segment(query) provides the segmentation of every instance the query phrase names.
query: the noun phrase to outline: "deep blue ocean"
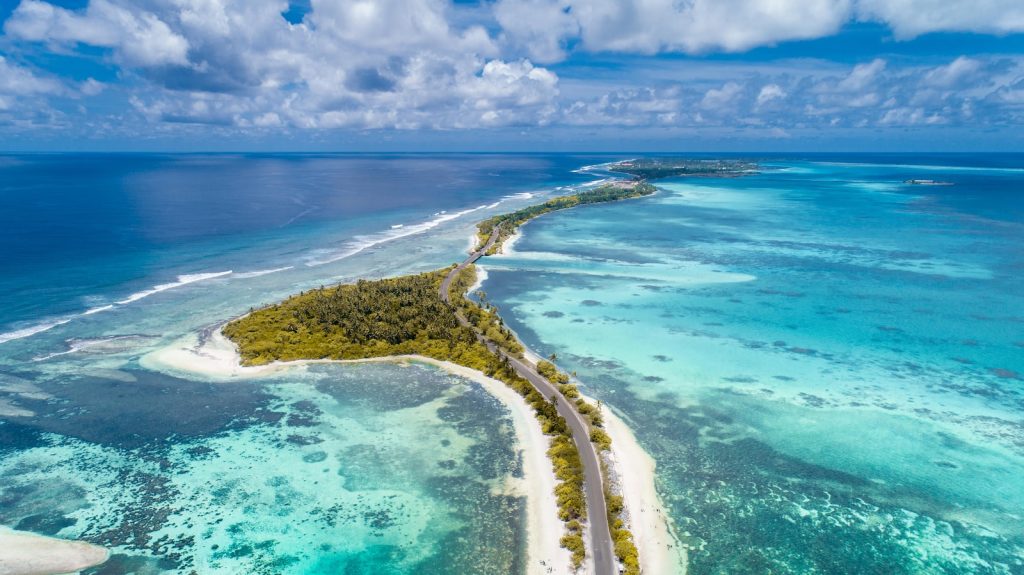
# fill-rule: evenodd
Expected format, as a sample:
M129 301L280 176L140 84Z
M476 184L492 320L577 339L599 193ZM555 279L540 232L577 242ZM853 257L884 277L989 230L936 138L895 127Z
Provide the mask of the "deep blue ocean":
M521 472L509 414L476 384L422 366L372 365L299 367L261 380L209 381L164 368L151 356L257 306L318 285L439 268L463 257L478 220L530 204L608 175L596 165L630 155L159 155L39 154L0 157L0 526L90 541L113 548L112 561L89 573L525 573L524 501L501 487ZM550 214L528 224L512 250L484 261L488 297L529 346L579 374L584 389L626 420L657 464L657 486L691 573L1024 573L1024 154L980 155L760 155L762 171L748 177L663 180L653 197ZM911 178L947 181L949 186L907 185Z

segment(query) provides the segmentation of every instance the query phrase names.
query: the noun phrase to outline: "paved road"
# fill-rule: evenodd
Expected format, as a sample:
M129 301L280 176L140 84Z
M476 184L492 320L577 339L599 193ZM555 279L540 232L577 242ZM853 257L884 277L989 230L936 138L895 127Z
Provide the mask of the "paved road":
M584 484L593 562L596 575L614 575L616 571L601 472L600 458L593 444L589 439L589 426L581 414L577 412L573 403L562 397L556 387L538 373L532 364L509 355L478 333L478 338L486 344L491 351L507 358L517 373L531 383L546 399L558 394L557 410L565 419L570 428L584 467ZM439 293L443 301L450 303L449 288L453 279L458 272L480 259L494 243L499 235L496 227L486 244L478 250L471 253L467 259L451 271L442 282ZM457 314L461 324L472 327L461 314Z

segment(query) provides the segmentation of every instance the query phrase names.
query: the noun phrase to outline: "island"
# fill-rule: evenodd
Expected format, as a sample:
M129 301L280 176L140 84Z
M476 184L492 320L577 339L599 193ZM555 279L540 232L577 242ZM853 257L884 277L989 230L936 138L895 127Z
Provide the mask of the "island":
M675 177L737 177L754 173L759 169L758 164L749 161L730 159L651 158L641 158L602 165L601 167L609 171L628 174L637 178L647 180Z
M613 182L485 220L477 226L482 241L463 263L439 270L412 275L321 288L298 294L276 304L255 310L223 326L222 333L237 345L243 366L303 360L350 360L402 356L421 356L474 369L505 383L526 399L545 433L551 437L548 453L558 483L555 489L559 517L565 525L560 545L570 551L574 569L585 561L584 525L588 526L595 570L603 575L617 572L612 556L616 558L623 574L640 574L639 555L631 531L625 527L623 496L613 492L604 479L602 452L612 448L600 408L582 398L572 379L547 360L529 361L522 346L491 305L475 303L466 293L476 281L475 262L487 253L495 253L520 225L540 215L577 206L653 195L657 188L642 180Z

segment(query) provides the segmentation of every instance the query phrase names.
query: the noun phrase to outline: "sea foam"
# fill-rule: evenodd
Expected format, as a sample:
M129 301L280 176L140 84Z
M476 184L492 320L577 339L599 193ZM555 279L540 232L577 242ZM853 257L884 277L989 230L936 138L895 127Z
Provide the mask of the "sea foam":
M0 334L0 344L14 340L29 337L68 323L75 319L92 315L111 310L118 306L135 302L151 295L196 282L229 275L232 271L178 275L175 282L156 285L152 288L134 293L125 298L114 303L96 306L92 307L81 313L51 319L32 325ZM273 270L266 270L244 274L238 274L242 277L253 277L287 269L286 267Z
M134 302L155 294L189 284L228 275L233 271L229 271L205 273L179 275L176 282L159 284L149 289L134 293L122 300L115 302L122 305Z
M60 319L50 320L20 329L5 333L0 334L0 343L6 343L6 342L31 336L48 330L71 321L74 317L65 317Z
M250 272L233 273L233 278L245 279L258 277L275 273L277 273L293 269L294 266L287 266L278 268L263 270L258 270Z
M399 227L391 226L391 230L365 235L358 235L348 242L342 250L325 254L324 257L312 259L306 262L306 266L313 267L329 264L355 255L377 245L409 236L426 232L444 223L485 208L487 206L480 206L452 213L445 211L437 212L433 219L417 224L403 224Z

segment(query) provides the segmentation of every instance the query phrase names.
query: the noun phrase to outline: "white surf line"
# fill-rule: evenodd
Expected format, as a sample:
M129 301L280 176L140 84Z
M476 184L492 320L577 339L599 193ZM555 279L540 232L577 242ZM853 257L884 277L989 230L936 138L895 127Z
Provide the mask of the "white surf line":
M191 274L179 275L176 282L159 284L149 289L134 293L122 300L118 300L116 303L122 305L132 303L158 293L186 285L192 283L229 275L233 272L230 270L222 272L218 272Z
M616 160L599 164L587 165L571 171L574 173L585 173L596 170L606 170L610 166L626 162L632 162L637 160L640 158L628 158L630 159Z
M70 322L76 316L72 316L54 320L52 320L6 333L0 334L0 344L14 340L29 337L49 330L53 328Z
M122 335L117 336L87 339L73 339L66 342L68 349L64 351L51 353L43 356L34 357L31 361L35 362L44 361L50 358L69 354L90 349L105 343L128 340L139 337L135 335Z
M70 322L74 319L112 310L118 307L130 304L155 294L193 283L230 275L242 279L246 279L293 269L294 265L279 268L234 274L233 270L177 275L177 281L156 285L149 289L133 293L127 297L110 304L93 307L81 313L52 319L33 325L0 334L0 344L32 336ZM350 257L379 244L428 231L444 223L483 209L491 209L508 200L522 200L534 198L539 192L522 192L504 196L499 200L489 205L482 205L450 214L445 210L435 213L435 218L424 223L412 225L401 224L393 225L390 232L386 231L366 236L357 236L353 239L361 240L349 250L324 260L316 260L305 263L309 267L315 267Z
M294 269L294 266L286 266L284 267L264 270L260 270L249 272L233 273L231 277L242 279L246 279L253 278Z
M229 275L234 272L228 271L179 275L176 282L159 284L149 289L133 293L126 298L113 303L90 308L83 312L47 320L40 323L0 334L0 344L19 339L30 337L68 323L76 319L112 310L117 307L130 304L155 294L193 283ZM282 270L278 270L266 270L266 274Z
M348 258L378 245L413 235L424 233L439 226L444 223L457 219L463 216L484 209L488 209L488 205L482 205L449 214L446 210L435 213L433 219L417 224L399 224L390 226L390 230L364 235L357 235L349 243L348 249L322 259L317 259L306 262L305 266L314 267L324 265Z

